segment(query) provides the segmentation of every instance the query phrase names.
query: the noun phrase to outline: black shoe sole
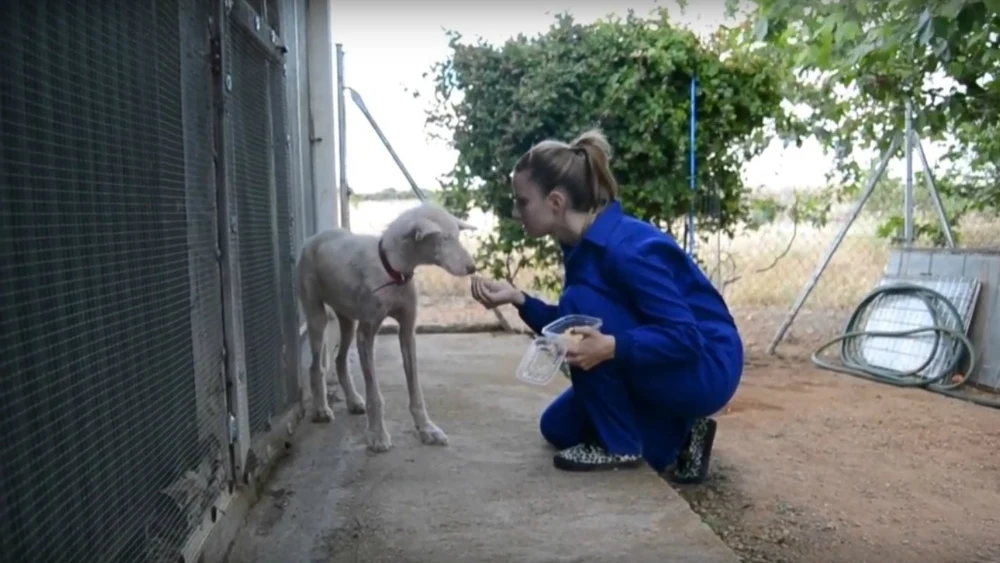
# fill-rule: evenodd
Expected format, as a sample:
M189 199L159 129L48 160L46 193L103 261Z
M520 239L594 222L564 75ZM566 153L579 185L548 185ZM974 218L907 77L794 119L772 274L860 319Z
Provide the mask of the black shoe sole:
M557 455L553 457L553 463L556 468L564 471L579 472L614 471L614 470L635 469L641 467L645 461L641 458L634 461L599 464L590 464L571 461Z
M675 468L667 475L670 481L679 484L700 484L704 482L708 475L710 467L711 455L717 430L717 422L711 418L698 421L687 438L678 457ZM695 466L693 460L701 449L701 463Z

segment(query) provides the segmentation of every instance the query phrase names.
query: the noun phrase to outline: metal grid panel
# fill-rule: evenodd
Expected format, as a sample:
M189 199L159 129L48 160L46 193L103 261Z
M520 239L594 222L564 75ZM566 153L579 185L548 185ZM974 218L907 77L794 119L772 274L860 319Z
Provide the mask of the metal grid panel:
M0 429L0 551L7 560L132 562L173 555L190 530L191 508L200 506L219 484L198 469L219 461L218 420L199 419L199 405L208 411L210 400L199 401L196 377L218 377L218 357L193 350L193 341L219 342L218 324L204 323L193 333L191 311L216 307L209 294L219 292L205 257L215 250L207 230L194 233L204 246L189 248L189 218L208 215L211 198L189 193L186 183L197 181L207 162L185 162L185 153L205 150L205 146L183 142L188 119L182 119L182 76L180 26L177 1L74 3L24 0L5 2L0 29L0 62L4 72L0 93ZM192 293L206 300L193 304ZM191 260L197 264L192 285Z
M242 288L243 326L246 352L247 390L250 429L252 433L268 430L270 417L277 414L279 405L279 380L281 365L281 317L276 266L275 223L271 134L268 117L270 111L267 56L252 37L234 21L229 27L228 45L232 67L232 102L233 150L234 156L232 186L236 196L239 231L239 248Z
M880 368L906 371L915 369L928 363L918 374L926 379L930 374L940 373L951 352L935 345L939 336L934 333L924 333L905 338L867 336L849 341L849 346L869 364ZM883 295L876 299L863 323L857 329L864 331L902 331L936 325L935 317L922 300L904 295ZM885 276L877 283L876 288L903 282L927 288L938 292L952 303L962 318L962 326L950 327L968 332L981 285L978 280L952 277L948 278L907 277ZM936 312L938 316L947 315L944 310Z
M270 80L272 107L272 126L274 142L275 195L277 222L279 288L283 340L282 344L284 385L279 391L278 409L282 410L298 399L298 309L293 287L294 241L294 228L292 209L291 139L288 124L288 106L286 96L286 75L281 64L272 63L270 69Z

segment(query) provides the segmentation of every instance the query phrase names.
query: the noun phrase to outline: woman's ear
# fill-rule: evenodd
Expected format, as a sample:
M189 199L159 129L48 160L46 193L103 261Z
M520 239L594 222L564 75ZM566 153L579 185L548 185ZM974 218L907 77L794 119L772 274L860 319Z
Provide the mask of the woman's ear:
M554 212L561 213L567 209L568 205L568 200L567 195L561 188L555 188L546 197L546 201Z

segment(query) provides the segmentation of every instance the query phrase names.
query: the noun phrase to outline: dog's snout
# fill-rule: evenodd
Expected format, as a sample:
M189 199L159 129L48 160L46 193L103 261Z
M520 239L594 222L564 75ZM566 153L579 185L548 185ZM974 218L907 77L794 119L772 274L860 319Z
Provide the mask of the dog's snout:
M466 273L469 275L476 273L477 269L476 265L474 263L470 263L466 268Z

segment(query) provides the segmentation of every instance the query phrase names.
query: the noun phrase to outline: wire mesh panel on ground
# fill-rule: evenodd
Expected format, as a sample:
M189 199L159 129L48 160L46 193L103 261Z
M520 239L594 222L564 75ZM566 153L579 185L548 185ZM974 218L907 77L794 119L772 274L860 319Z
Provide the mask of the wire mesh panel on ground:
M255 434L269 429L272 417L283 411L288 393L284 384L283 367L288 365L283 353L285 308L292 313L296 310L294 300L282 293L283 277L291 275L290 251L280 252L282 245L290 245L287 194L282 194L283 210L276 191L288 191L288 151L277 151L270 122L285 120L284 114L272 115L271 85L269 79L270 57L256 38L236 20L228 26L227 46L232 67L231 106L233 169L231 188L237 201L238 238L242 287L243 330L245 339L247 392L250 430Z
M216 243L212 161L204 17L194 10L201 2L185 0L183 17L177 0L82 3L5 0L0 39L0 123L0 476L0 557L10 562L97 562L174 561L195 523L221 490L225 450L224 389L220 379L222 331Z

